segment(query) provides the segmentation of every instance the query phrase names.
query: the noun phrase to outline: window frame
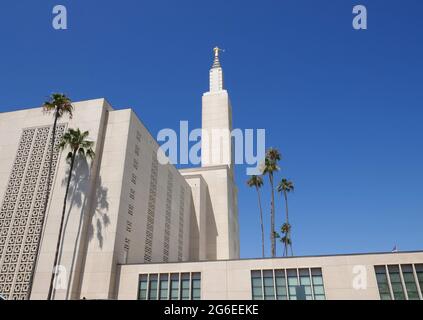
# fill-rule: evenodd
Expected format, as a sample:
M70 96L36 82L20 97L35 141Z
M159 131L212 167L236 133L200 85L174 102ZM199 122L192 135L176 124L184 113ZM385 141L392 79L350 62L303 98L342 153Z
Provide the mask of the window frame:
M305 292L305 298L308 300L326 300L326 295L324 283L323 271L321 267L304 267L302 268L287 268L250 270L251 298L253 300L294 300L298 299L297 292L297 287L302 286L306 292L309 287L309 293ZM265 278L270 278L265 276L265 272L269 274L271 272L273 276L273 292L272 299L269 298L270 294L266 295L265 289L269 286L265 282ZM315 294L315 287L321 288L323 293L319 294ZM308 278L309 284L301 284L302 279ZM314 275L320 278L321 283L315 283ZM295 295L291 293L295 289ZM290 284L293 280L295 284ZM299 273L305 273L302 275Z

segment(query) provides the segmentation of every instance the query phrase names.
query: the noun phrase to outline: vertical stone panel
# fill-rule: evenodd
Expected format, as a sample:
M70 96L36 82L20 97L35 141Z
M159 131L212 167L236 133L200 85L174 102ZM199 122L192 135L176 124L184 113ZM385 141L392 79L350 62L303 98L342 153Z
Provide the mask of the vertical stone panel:
M144 262L151 262L152 256L152 246L154 227L155 210L157 194L157 188L158 166L158 162L157 157L155 153L153 153L152 166L150 178L149 199L148 203L147 216L147 222L145 244Z
M169 259L169 247L171 223L171 213L172 201L173 179L173 175L170 170L168 173L167 191L166 198L166 204L165 223L164 240L163 257L163 261L168 263Z
M47 178L50 158L51 138L51 127L45 126L36 128L28 128L23 130L18 149L0 211L0 294L9 299L24 299L28 297L29 284L34 267L37 252L41 239L44 205L47 187ZM51 186L53 182L60 150L58 144L67 125L62 124L57 126L52 165L52 173Z
M184 221L185 201L185 189L182 185L181 188L180 194L179 213L179 220L178 241L178 261L182 261L183 255L183 245L184 225Z

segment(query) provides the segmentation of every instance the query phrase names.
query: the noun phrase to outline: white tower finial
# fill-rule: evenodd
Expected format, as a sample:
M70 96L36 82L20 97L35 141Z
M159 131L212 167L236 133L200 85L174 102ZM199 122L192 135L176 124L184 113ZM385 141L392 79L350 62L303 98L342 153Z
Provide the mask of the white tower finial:
M210 92L214 92L223 90L223 72L220 64L219 57L219 52L224 52L224 50L216 46L217 47L213 48L214 54L214 61L212 67L210 71Z
M224 52L224 50L220 48L217 45L214 49L213 47L214 55L214 62L212 68L218 68L222 66L220 66L219 55L219 51Z

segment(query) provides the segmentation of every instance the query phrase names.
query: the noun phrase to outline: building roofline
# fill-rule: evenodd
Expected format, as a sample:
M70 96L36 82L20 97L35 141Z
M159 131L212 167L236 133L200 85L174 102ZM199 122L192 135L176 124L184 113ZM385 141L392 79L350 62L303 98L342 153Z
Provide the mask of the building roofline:
M42 109L42 102L39 106L25 107L15 107L17 108L12 107L13 110L7 111L0 111L0 114L4 114L16 112L21 112L29 110ZM72 101L72 104L81 103L92 101L101 100L107 104L114 110L112 106L106 98L102 97L98 98L96 98L88 99L84 100Z
M178 264L195 263L218 262L224 262L241 261L264 260L271 260L290 259L313 258L333 257L352 256L380 255L384 255L388 254L392 255L399 254L403 254L422 253L423 255L423 250L415 250L411 251L389 252L376 252L362 253L338 254L316 255L295 256L291 257L279 257L271 258L273 257L257 258L247 258L235 259L213 260L187 261L167 262L138 263L128 263L122 264L118 263L119 266L132 265L145 265Z
M182 174L180 171L181 176L186 180L193 179L200 179L202 183L205 183L203 184L207 185L207 183L203 176L200 174Z

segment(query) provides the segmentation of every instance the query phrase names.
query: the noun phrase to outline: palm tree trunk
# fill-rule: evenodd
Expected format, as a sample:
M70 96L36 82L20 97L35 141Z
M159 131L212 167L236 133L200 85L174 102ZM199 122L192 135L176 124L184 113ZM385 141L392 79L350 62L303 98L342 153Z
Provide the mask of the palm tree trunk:
M257 193L258 197L259 208L260 212L260 219L261 227L262 245L262 256L264 259L265 255L265 242L264 244L265 239L264 232L263 215L261 201L259 188L256 186Z
M49 290L48 295L48 300L51 300L53 291L53 288L56 270L56 266L58 262L58 259L62 234L65 215L66 208L66 204L69 190L72 174L73 169L76 155L76 150L74 150L72 155L69 173L66 189L64 200L63 208L60 225L59 232L56 249L52 275L51 277Z
M50 151L50 155L46 185L46 193L45 195L43 211L41 227L41 232L43 232L44 225L45 221L50 194L50 187L52 175L52 167L54 150L55 144L55 140L57 125L59 115L56 111L53 124L51 142ZM31 296L34 277L36 269L38 263L39 249L41 244L38 242L35 258L34 265L32 270L28 288L27 299L29 300L30 296ZM40 235L40 242L42 238Z
M283 195L284 193L285 205L285 211L286 217L285 217L287 228L288 226L288 230L286 234L286 240L284 243L285 248L284 251L284 255L288 256L288 251L289 239L289 229L290 229L289 225L288 208L288 203L287 194L285 190L284 189Z
M291 235L291 227L289 224L288 204L288 202L287 192L285 191L284 191L285 204L286 216L286 222L289 227L288 229L287 236L288 242L287 240L285 245L286 247L286 256L288 256L288 246L290 246L291 250L291 255L293 256L292 242ZM291 243L289 242L290 240L291 242Z
M271 173L270 172L269 177L271 188L271 251L272 257L275 257L276 255L275 234L275 216L274 211L275 213L274 193L273 178L273 174Z

